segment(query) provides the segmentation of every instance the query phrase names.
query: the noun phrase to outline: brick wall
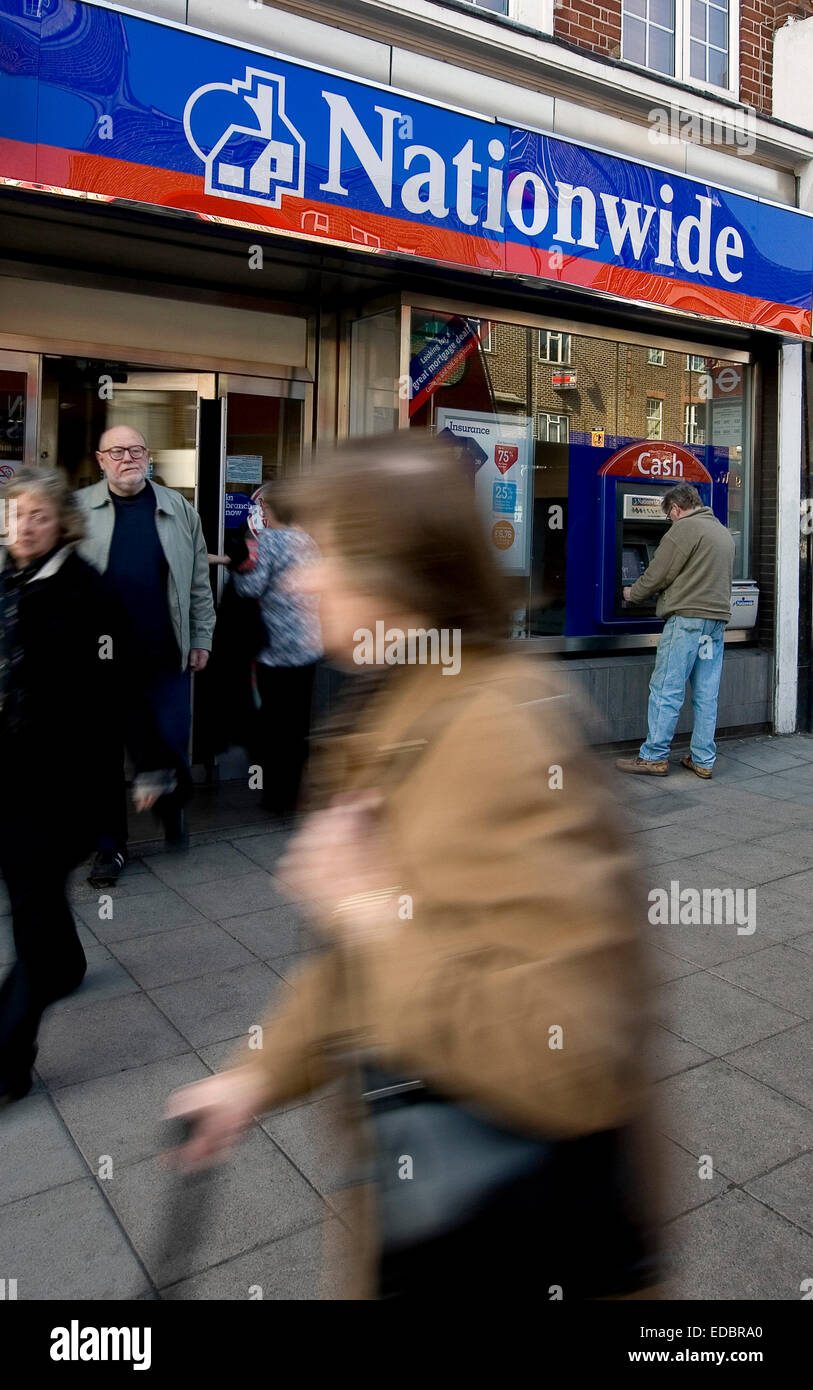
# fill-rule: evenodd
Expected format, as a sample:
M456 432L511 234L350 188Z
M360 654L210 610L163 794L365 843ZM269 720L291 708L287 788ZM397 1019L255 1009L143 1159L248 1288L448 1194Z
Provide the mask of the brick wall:
M759 111L770 115L772 101L772 69L773 33L775 18L775 0L741 0L740 11L740 100Z
M603 56L617 58L621 56L621 0L561 0L554 0L554 36Z

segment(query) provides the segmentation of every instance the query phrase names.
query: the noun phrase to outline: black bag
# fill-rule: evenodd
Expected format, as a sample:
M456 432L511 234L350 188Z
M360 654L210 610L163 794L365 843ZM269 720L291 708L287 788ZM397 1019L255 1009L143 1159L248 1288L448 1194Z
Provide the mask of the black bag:
M549 1140L500 1125L477 1106L463 1105L439 1094L417 1079L403 1079L369 1066L364 1069L365 1102L374 1146L373 1172L378 1236L379 1296L448 1296L451 1291L535 1293L542 1299L582 1299L618 1296L643 1290L658 1281L658 1267L653 1234L637 1197L634 1129L616 1129L568 1140Z

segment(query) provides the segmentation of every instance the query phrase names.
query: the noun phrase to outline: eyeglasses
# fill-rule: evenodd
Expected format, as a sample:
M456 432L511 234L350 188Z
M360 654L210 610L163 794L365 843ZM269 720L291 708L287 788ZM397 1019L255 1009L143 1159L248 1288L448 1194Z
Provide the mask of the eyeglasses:
M118 462L123 460L128 453L132 461L139 462L147 456L149 451L146 447L140 446L135 446L131 448L114 447L110 449L98 451L104 454L108 454L112 460Z

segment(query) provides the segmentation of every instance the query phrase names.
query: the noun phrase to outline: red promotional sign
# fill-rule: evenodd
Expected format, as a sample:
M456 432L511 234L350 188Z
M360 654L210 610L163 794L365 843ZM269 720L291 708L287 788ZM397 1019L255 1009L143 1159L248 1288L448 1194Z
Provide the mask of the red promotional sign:
M631 478L644 478L650 480L677 482L712 482L711 475L697 457L681 444L659 441L640 441L624 447L610 458L599 470L599 474Z
M494 460L495 465L503 475L517 462L519 455L519 446L499 444L495 446Z

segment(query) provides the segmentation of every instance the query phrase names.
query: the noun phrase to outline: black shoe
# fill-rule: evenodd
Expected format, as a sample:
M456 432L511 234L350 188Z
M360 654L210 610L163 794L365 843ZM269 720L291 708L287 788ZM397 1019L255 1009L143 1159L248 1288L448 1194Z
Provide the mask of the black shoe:
M95 855L87 881L89 885L95 888L102 888L115 886L125 864L126 860L126 853L122 851L105 850L99 852Z

